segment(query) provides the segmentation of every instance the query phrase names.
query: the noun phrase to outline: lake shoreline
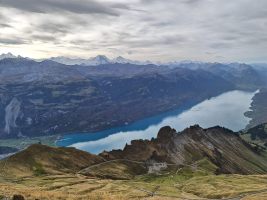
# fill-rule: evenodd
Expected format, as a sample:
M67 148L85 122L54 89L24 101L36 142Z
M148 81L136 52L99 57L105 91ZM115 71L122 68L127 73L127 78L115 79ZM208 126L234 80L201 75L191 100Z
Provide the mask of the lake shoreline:
M169 117L175 116L181 114L186 111L191 109L202 102L208 101L221 95L220 95L208 98L193 102L188 102L182 106L177 107L179 108L168 110L170 111L163 112L153 116L135 121L131 123L122 126L112 127L112 128L94 132L74 133L70 133L60 134L49 136L29 138L15 139L10 139L0 140L0 146L4 144L11 147L19 147L20 150L23 149L28 145L40 142L40 143L51 146L70 146L76 143L80 143L81 141L79 137L84 137L83 141L86 141L86 137L90 134L88 141L93 140L99 140L114 134L119 131L124 130L129 130L128 127L135 127L131 130L140 130L148 128L152 121L156 124L163 120L166 115ZM75 139L71 142L67 143L62 143L62 141L67 140L71 137L76 138L74 137L78 136L76 142ZM146 124L141 123L142 127L139 123L145 121L149 122ZM237 90L233 90L222 93L223 94L235 91ZM243 115L246 117L245 113L250 110L246 110ZM136 129L136 123L139 127L139 129ZM244 92L252 92L250 91L241 91ZM254 94L253 97L254 99Z
M226 101L226 105L222 105L220 101L215 105L210 104L213 106L211 110L208 109L207 112L211 112L221 107L229 106L229 104L233 104L224 120L227 120L230 112L237 112L239 116L236 116L236 119L232 119L227 121L226 125L233 122L230 121L236 121L237 125L230 127L225 127L235 129L233 130L238 131L244 129L248 122L248 118L243 114L249 109L252 97L253 97L255 92L242 91L238 90L232 90L211 98L206 99L195 105L190 106L186 109L180 109L159 114L162 116L160 120L153 123L149 122L149 119L157 118L157 115L128 125L93 133L81 133L65 135L59 140L57 141L57 145L62 146L72 146L77 148L83 150L95 153L99 153L98 151L94 152L94 150L88 149L86 147L86 142L90 145L97 145L93 144L103 140L107 143L110 143L106 140L112 141L112 136L117 137L116 142L121 144L119 149L123 147L127 142L120 142L119 137L124 138L121 140L130 141L122 132L131 133L130 137L134 140L134 139L138 139L138 136L143 130L150 129L146 127L153 126L157 126L159 123L159 121L163 121L164 117L171 118L176 115L180 115L188 111L192 112L192 117L194 114L198 114L198 117L201 118L197 110L191 111L198 105L204 105L208 102L217 102L216 98L224 98L221 96L226 95L227 100ZM157 133L161 126L147 132L147 134L151 136L145 136L145 138L140 137L139 139L149 139ZM207 123L208 127L212 126L221 125L219 122L223 119L217 119L218 123ZM172 125L177 120L166 122L162 125L169 125L176 129L176 127ZM243 99L244 105L240 106L238 102L238 98L239 96ZM149 126L142 123L147 121L146 120L150 123ZM205 114L206 110L200 107ZM197 123L188 124L184 122L189 126ZM235 111L236 107L241 107ZM101 144L95 148L100 148ZM120 133L120 135L116 136L117 133ZM232 97L232 101L228 99ZM188 117L189 121L190 121L191 117ZM173 114L170 117L170 113ZM115 130L116 134L113 134ZM133 137L134 134L137 137Z

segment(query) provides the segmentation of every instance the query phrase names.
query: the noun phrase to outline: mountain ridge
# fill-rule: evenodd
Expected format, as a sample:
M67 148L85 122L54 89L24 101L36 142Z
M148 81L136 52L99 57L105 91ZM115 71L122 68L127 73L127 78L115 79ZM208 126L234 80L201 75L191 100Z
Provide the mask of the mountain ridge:
M138 60L134 60L126 58L122 56L118 56L113 58L110 58L105 55L97 55L93 57L87 58L74 57L60 56L37 59L27 57L19 56L21 55L16 56L14 55L10 52L6 53L4 53L0 54L0 60L7 58L25 58L31 60L33 60L39 62L47 60L51 60L61 64L70 65L81 65L94 66L106 64L117 64L115 63L124 64L146 65L147 65L151 64L161 66L169 66L173 68L178 67L185 65L191 64L196 66L199 65L199 66L205 64L214 65L218 64L229 65L240 65L244 64L249 65L256 68L262 69L266 69L267 63L259 62L260 63L255 63L233 62L225 62L221 63L215 62L209 62L189 60L173 60L161 62L159 61L155 61L143 60L145 61Z
M240 138L238 134L230 130L218 126L206 129L204 129L197 125L188 128L178 133L169 126L164 127L159 130L157 138L150 140L134 140L122 150L115 150L95 155L72 148L62 147L57 148L45 146L38 144L33 145L24 150L1 161L0 166L6 176L15 175L19 176L66 173L81 173L87 176L108 177L118 179L127 177L127 179L136 175L149 173L149 169L156 163L161 163L164 165L177 166L197 165L203 161L208 162L210 166L216 167L215 174L263 174L267 172L267 162L265 157L253 149L254 148ZM115 169L120 170L125 169L120 173L126 173L125 176L112 175L112 173L119 173Z
M126 145L123 150L116 150L109 152L105 152L100 155L107 159L119 159L123 158L128 159L130 158L139 161L144 161L150 159L160 162L164 161L170 163L181 165L194 163L201 158L205 157L218 167L217 173L241 173L248 174L252 171L256 172L265 173L267 161L256 152L250 145L240 138L240 136L232 131L218 126L206 129L197 126L192 126L178 133L169 126L161 128L158 134L157 138L150 140L133 140L130 145Z

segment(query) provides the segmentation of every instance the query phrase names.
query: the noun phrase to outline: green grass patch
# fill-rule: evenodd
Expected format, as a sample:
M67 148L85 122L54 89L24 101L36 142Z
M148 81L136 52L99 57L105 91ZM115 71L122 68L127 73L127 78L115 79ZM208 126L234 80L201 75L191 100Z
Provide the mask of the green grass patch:
M47 136L39 137L28 138L10 139L6 139L0 140L0 146L13 147L11 148L23 149L33 144L41 143L45 145L52 146L56 146L56 144L55 143L59 136L60 135L55 135L51 136Z
M33 166L33 171L35 176L41 176L46 174L46 172L45 171L40 163L34 163Z

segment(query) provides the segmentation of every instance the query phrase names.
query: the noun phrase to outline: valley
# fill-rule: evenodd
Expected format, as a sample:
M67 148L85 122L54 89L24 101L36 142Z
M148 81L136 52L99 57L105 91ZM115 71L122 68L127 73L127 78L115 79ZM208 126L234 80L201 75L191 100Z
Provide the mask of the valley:
M1 99L0 106L0 139L8 138L31 137L78 132L92 132L123 125L144 118L183 106L187 104L194 104L203 100L234 88L234 85L220 77L204 70L194 70L180 68L170 69L153 65L143 66L124 64L101 65L96 67L80 66L69 66L49 61L37 62L30 60L20 58L16 59L6 59L0 60L0 95ZM183 88L186 84L187 88Z
M244 115L252 103L252 113L256 109L253 103L264 90L257 93L255 91L265 86L264 76L251 66L241 64L195 63L185 63L177 65L165 66L122 63L108 63L90 66L82 65L65 65L50 60L38 61L21 58L7 58L0 60L0 149L1 153L0 168L0 199L12 199L14 195L21 195L25 199L33 200L40 199L48 200L67 199L173 199L241 199L264 199L267 193L266 173L267 159L264 124L241 132L249 123L249 114Z
M123 149L126 143L130 144L131 140L140 139L150 139L156 136L157 131L164 126L171 126L178 131L180 131L189 126L194 124L198 124L205 128L218 125L237 131L244 129L249 122L249 118L245 117L244 114L249 108L252 101L252 98L256 92L247 92L235 90L233 91L226 92L220 95L203 101L198 104L188 108L175 109L169 112L158 115L148 118L140 120L131 124L109 129L102 131L90 133L75 133L62 136L56 143L58 146L72 146L82 150L94 153L100 153L105 150L109 151L113 149ZM240 104L240 100L243 99Z
M243 129L248 123L242 114L248 111L251 97L241 94L230 93L237 90L250 94L265 85L263 69L259 71L253 66L242 64L199 63L189 62L166 66L150 64L138 64L106 62L91 66L81 65L66 65L50 60L36 61L20 57L9 56L9 58L0 59L0 145L4 148L14 147L18 149L23 149L31 144L38 143L63 146L73 145L78 148L95 153L115 148L123 148L126 143L134 139L150 139L161 126L170 125L180 130L193 124L199 124L205 127L217 125L221 125L236 131ZM224 102L219 100L213 104L213 98L228 93L225 98ZM119 141L115 139L122 132L126 134ZM219 115L213 118L215 110ZM106 139L110 139L108 143L104 143ZM233 116L232 119L224 116ZM224 107L228 109L217 110ZM241 98L243 103L239 104ZM209 106L204 104L210 102ZM179 120L173 118L175 115Z

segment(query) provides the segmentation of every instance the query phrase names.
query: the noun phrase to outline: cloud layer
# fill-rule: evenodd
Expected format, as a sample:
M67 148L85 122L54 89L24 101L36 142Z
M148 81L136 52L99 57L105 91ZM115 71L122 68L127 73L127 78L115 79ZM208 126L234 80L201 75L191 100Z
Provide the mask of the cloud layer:
M103 54L113 57L120 55L134 59L150 60L182 60L225 61L260 62L267 61L266 49L267 45L267 37L265 33L267 29L267 0L257 0L253 3L249 0L170 0L166 1L156 0L77 0L73 1L67 0L0 0L0 53L10 51L24 56L37 57L45 57L61 55L87 57Z

